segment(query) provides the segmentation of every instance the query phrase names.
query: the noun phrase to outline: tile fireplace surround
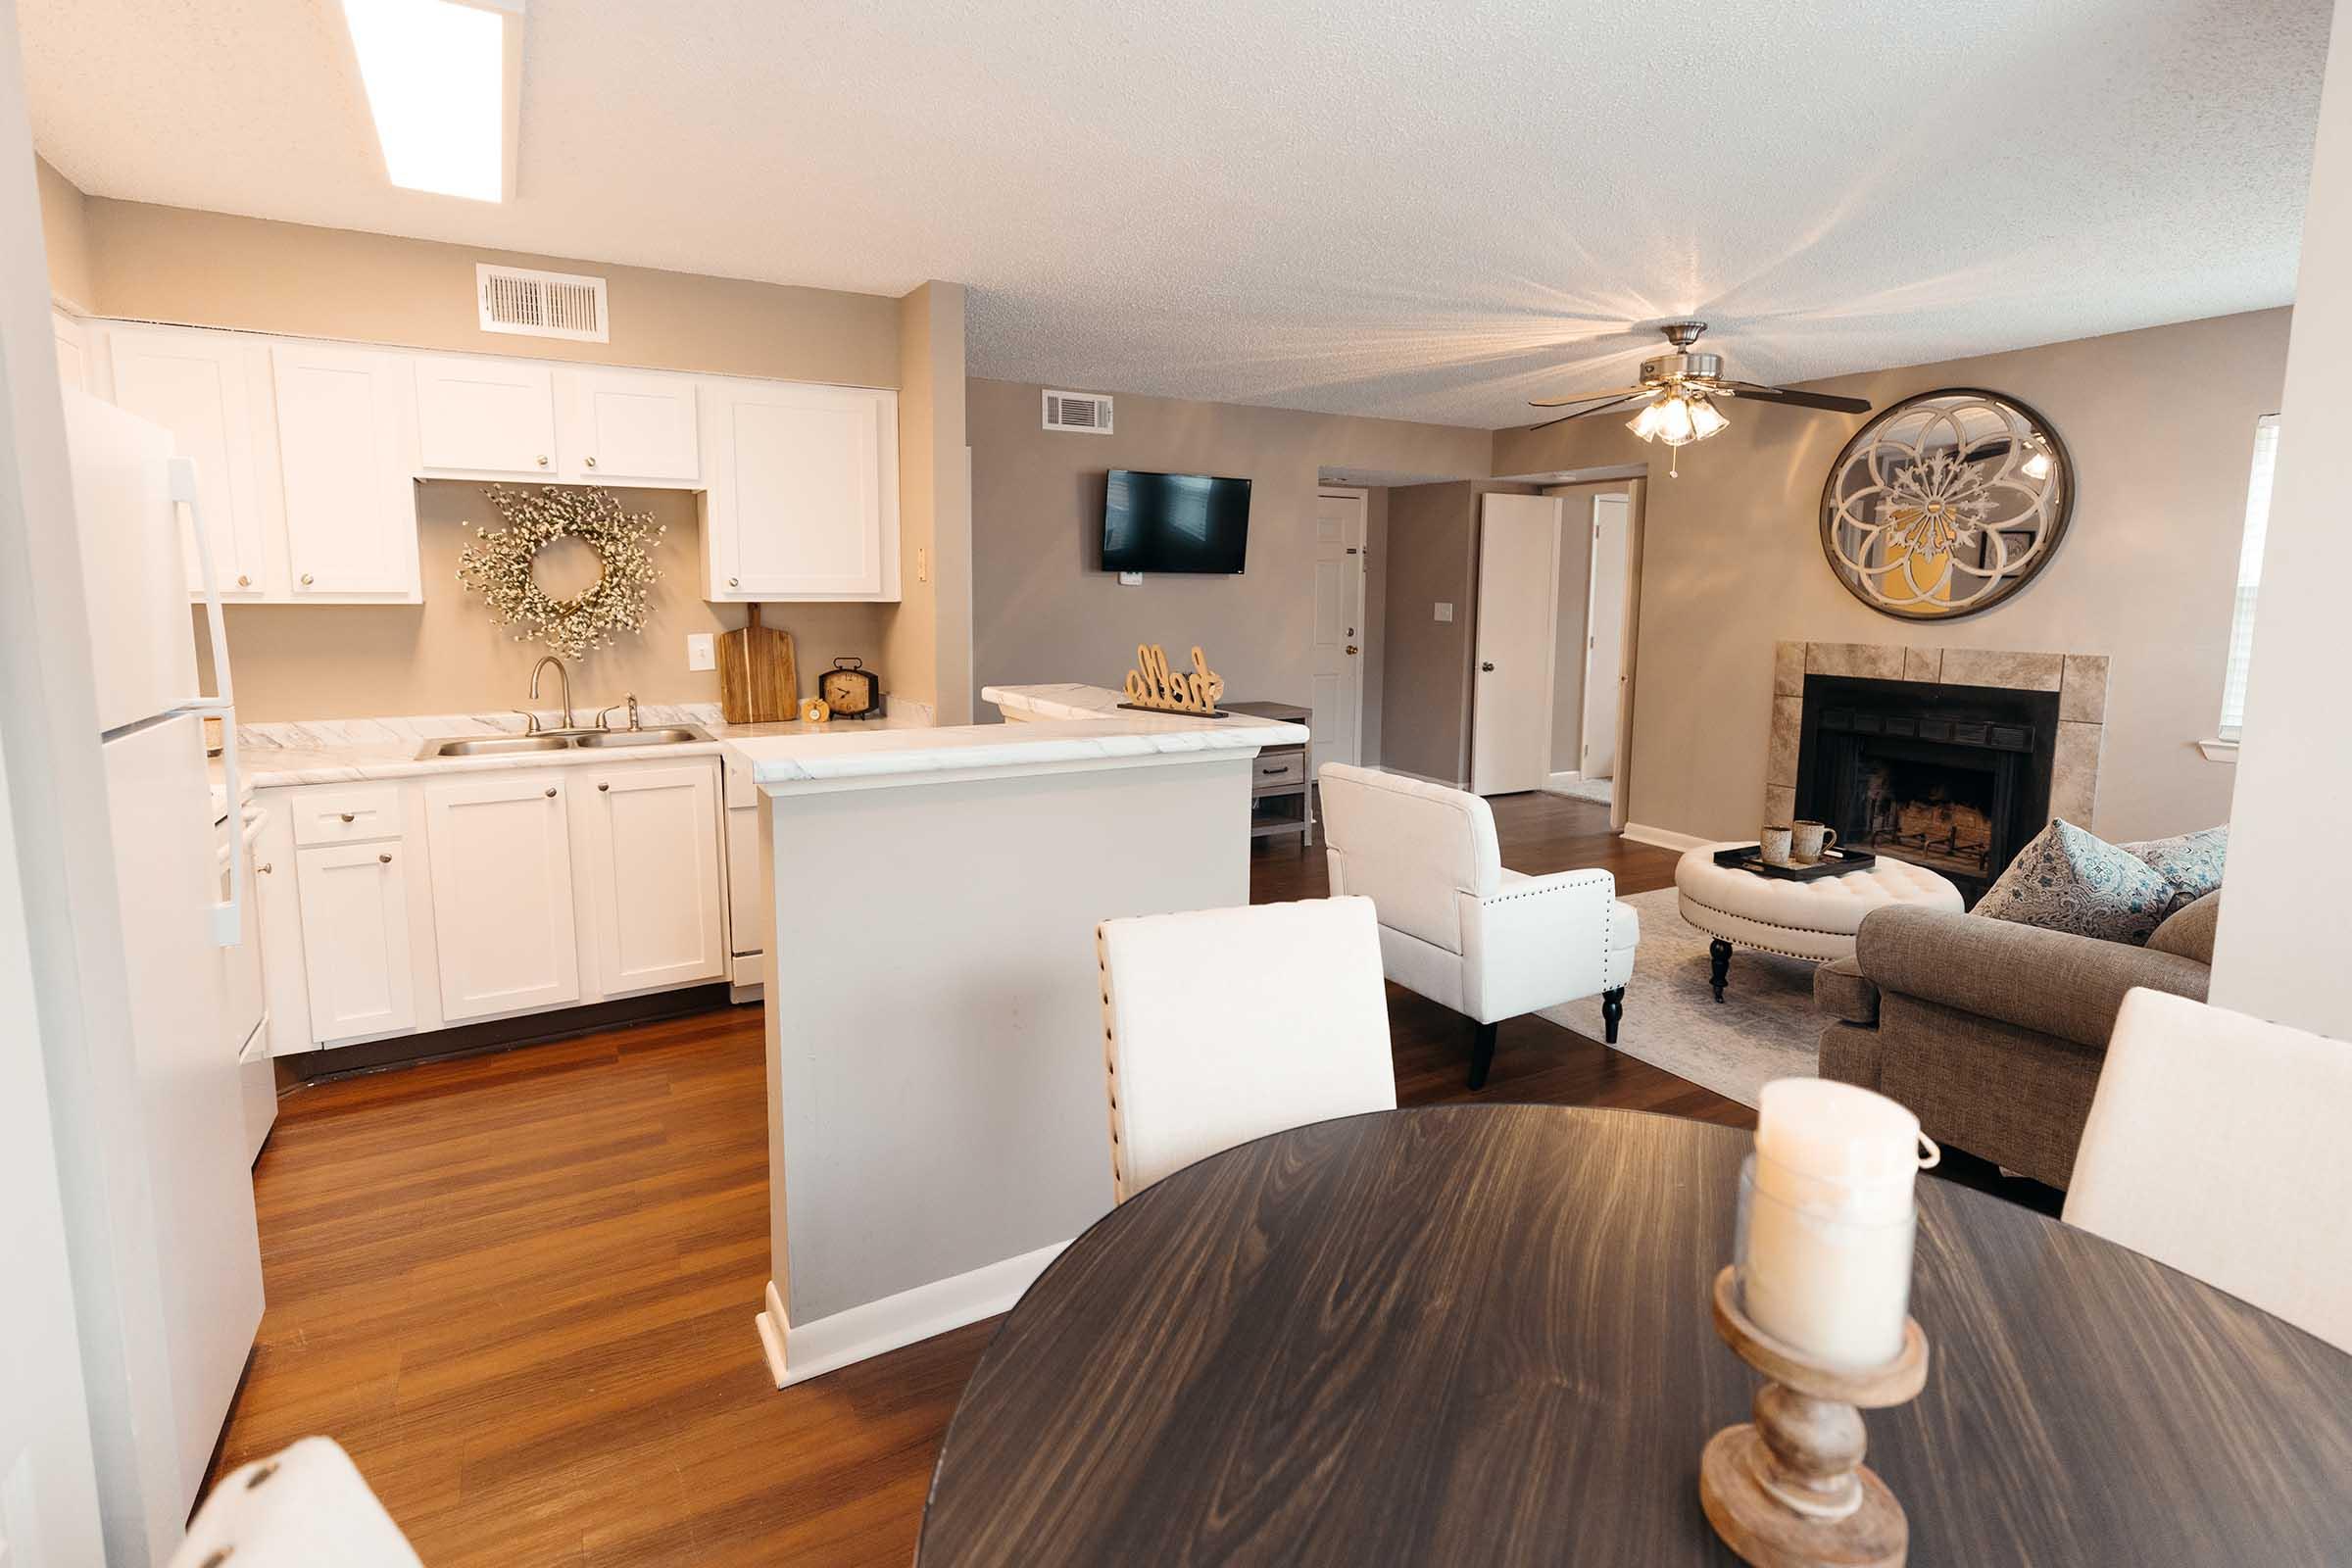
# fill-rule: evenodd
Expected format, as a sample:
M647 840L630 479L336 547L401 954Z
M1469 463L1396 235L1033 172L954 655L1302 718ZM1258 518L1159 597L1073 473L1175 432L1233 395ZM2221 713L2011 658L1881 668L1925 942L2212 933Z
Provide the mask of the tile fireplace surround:
M2105 655L2017 652L1901 645L1782 641L1775 646L1771 724L1764 794L1764 822L1787 822L1793 816L1806 674L2058 693L2059 712L2050 792L2050 813L2093 832L2110 662Z

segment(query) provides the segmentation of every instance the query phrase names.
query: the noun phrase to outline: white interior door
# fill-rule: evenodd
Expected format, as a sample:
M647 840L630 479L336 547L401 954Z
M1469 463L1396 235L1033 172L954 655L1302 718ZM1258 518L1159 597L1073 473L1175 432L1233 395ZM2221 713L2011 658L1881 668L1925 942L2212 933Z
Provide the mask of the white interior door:
M1554 655L1557 550L1562 502L1554 497L1492 495L1483 498L1472 724L1471 790L1483 796L1540 790L1548 780Z
M1361 494L1334 492L1318 494L1315 511L1315 547L1312 612L1311 764L1316 769L1326 762L1358 763L1360 756L1366 502Z
M1630 501L1625 495L1603 495L1592 498L1591 598L1588 610L1588 650L1583 710L1582 775L1587 779L1614 779L1617 768L1617 740L1624 680L1624 645L1628 614L1627 595L1630 550Z

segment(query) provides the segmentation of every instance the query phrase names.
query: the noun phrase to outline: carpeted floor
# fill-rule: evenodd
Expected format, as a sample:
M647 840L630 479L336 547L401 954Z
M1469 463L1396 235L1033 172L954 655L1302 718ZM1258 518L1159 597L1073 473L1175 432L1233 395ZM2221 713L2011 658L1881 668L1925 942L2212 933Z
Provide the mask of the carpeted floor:
M1546 787L1546 792L1605 806L1612 803L1613 779L1599 778Z
M1743 950L1734 953L1724 1004L1715 1003L1708 983L1710 937L1680 917L1675 891L1669 887L1625 899L1641 912L1641 938L1617 1045L1620 1051L1753 1107L1762 1084L1777 1077L1815 1075L1820 1025L1812 998L1813 963ZM1592 1003L1582 1001L1548 1010L1543 1015L1578 1033L1596 1038Z

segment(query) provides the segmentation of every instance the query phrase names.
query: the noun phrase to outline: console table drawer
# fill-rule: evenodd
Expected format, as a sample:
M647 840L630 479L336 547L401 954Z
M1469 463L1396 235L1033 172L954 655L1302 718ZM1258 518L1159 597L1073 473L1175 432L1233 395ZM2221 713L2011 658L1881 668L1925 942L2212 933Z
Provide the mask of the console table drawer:
M1295 749L1261 752L1254 761L1253 788L1260 790L1298 787L1305 782L1305 760L1302 750Z

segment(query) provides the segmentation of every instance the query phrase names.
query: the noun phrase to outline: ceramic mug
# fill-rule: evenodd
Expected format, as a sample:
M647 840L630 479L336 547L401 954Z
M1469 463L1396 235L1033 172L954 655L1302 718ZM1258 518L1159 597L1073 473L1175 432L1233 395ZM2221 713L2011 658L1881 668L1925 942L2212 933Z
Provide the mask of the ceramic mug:
M1791 862L1792 828L1784 825L1763 827L1760 836L1760 857L1765 863L1776 866L1788 866Z
M1814 864L1821 859L1825 851L1836 844L1838 838L1837 831L1817 821L1800 819L1794 823L1792 841L1795 861L1800 864Z

